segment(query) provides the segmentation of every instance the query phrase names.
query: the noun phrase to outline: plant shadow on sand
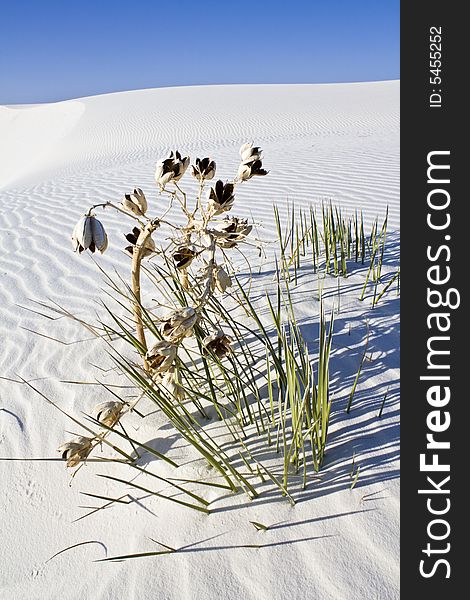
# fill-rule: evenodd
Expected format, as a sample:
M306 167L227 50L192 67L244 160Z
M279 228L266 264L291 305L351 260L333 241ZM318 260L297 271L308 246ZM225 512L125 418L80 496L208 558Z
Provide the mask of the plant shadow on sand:
M364 305L364 311L354 314L354 329L349 329L350 319L337 316L335 320L333 350L330 365L331 391L333 396L328 444L322 469L311 477L305 490L299 485L294 485L288 489L298 503L351 488L354 473L359 466L360 473L353 487L356 489L399 478L399 469L394 467L399 456L399 376L399 323L397 318L399 299L390 294L371 310ZM318 334L318 324L306 318L299 320L300 329L305 340L313 351ZM266 451L266 446L256 439L250 449L260 460L275 461L276 453ZM367 343L366 358L360 375L349 415L346 410L351 390ZM261 503L279 501L278 490L267 490L255 501Z
M366 257L364 264L347 260L347 277L325 274L325 265L318 265L318 273L314 271L311 263L299 265L293 275L282 267L283 288L278 299L278 309L295 315L287 325L287 337L293 338L293 326L297 329L308 350L306 364L311 363L315 377L319 362L317 352L320 345L320 319L325 331L324 311L334 315L333 346L328 368L332 405L328 412L328 442L325 453L314 466L322 465L318 473L314 471L308 450L303 455L308 471L302 481L303 464L296 462L297 472L285 461L284 486L288 475L290 499L298 503L345 490L364 487L397 478L399 471L394 467L399 454L398 399L399 395L398 366L399 325L397 316L399 299L391 288L375 305L376 293L372 282L366 287L370 270ZM134 479L140 478L150 464L166 456L182 468L174 475L198 472L192 482L211 473L201 465L204 459L188 455L188 437L179 435L171 424L164 424L158 419L157 436L134 442L131 457L138 472ZM273 478L256 475L242 455L241 446L227 440L226 422L218 421L215 406L203 407L209 418L205 420L190 403L185 404L188 418L200 423L202 430L207 427L211 437L230 460L231 467L256 482L255 505L282 501L282 485L273 486ZM249 314L262 327L258 317L264 321L263 335L271 339L270 352L273 353L280 329L274 325L275 317L272 304L266 300L267 280L279 284L279 265L271 271L243 273L240 277L249 279ZM268 345L263 346L255 330L245 327L243 338L256 356L255 367L258 398L247 387L245 400L248 413L260 411L262 430L264 430L260 397L267 415L269 391L261 365L265 364ZM258 429L258 434L248 425L242 445L257 464L268 465L274 475L282 480L283 454L275 451L274 428L270 438ZM399 242L397 235L390 233L383 262L384 272L379 291L386 286L398 264ZM223 493L210 502L210 512L234 511L245 505L239 496L232 502L233 495ZM292 417L288 416L282 427L293 432ZM130 501L146 508L142 503L143 497L138 499L129 497ZM199 359L192 362L196 370L202 366ZM157 422L148 424L154 432ZM155 410L147 415L152 422Z
M363 309L355 312L353 319L340 314L335 317L333 351L330 363L331 390L333 398L330 420L329 440L324 462L320 471L309 476L306 489L302 489L300 475L298 484L294 482L290 484L289 491L297 503L303 502L340 491L350 489L352 484L352 471L360 466L360 473L354 485L356 489L399 478L399 470L393 467L399 456L399 426L398 422L399 384L398 373L399 361L399 321L390 317L397 316L399 299L389 293L371 311L368 298L358 305ZM273 464L279 463L281 456L268 447L262 437L250 436L247 442L253 455L262 462ZM316 346L319 325L308 316L299 320L299 328L312 353ZM279 491L268 481L259 483L260 496L250 503L263 504L280 501ZM147 445L162 453L170 449L178 440L178 436L166 432L165 436L148 440ZM367 340L366 358L355 393L350 413L345 412L349 397ZM227 502L233 494L228 494L211 504L211 513L237 509L245 504L238 502L222 506L219 501ZM223 442L224 434L220 425L221 433L212 430L211 435L216 439L221 438L221 447L229 451L231 443ZM149 464L156 458L144 451L139 465ZM243 468L243 460L234 458L233 465L237 468ZM267 390L264 384L260 389L261 396L266 398ZM170 425L163 425L160 429L169 429ZM352 321L355 327L348 328ZM382 417L378 416L382 407Z
M142 446L137 446L131 456L137 458L136 463L138 466L143 467L150 464L155 460L160 460L147 449L149 448L161 454L166 455L176 443L181 442L180 437L175 433L171 434L167 432L164 436L155 437L145 441ZM165 428L167 427L159 427L160 430Z

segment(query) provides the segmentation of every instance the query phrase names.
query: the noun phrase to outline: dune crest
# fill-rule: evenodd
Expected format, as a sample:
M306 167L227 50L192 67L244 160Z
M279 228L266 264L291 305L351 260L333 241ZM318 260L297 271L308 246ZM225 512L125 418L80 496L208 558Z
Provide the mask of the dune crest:
M2 141L0 147L0 188L10 185L23 176L39 171L50 164L51 152L56 151L61 140L68 135L78 122L85 109L85 105L78 101L69 101L56 104L51 104L16 107L0 106L0 133Z

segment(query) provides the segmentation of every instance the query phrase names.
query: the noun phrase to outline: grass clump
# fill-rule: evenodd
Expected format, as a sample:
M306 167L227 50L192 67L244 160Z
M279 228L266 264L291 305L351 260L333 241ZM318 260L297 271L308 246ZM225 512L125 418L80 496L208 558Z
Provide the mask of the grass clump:
M309 264L315 274L345 279L349 275L348 267L350 263L362 266L368 265L359 299L364 300L368 286L373 285L372 307L376 306L395 281L399 282L399 271L391 277L385 277L382 271L386 244L388 224L388 206L380 229L378 218L373 222L370 232L366 232L363 213L356 211L354 216L345 216L341 208L330 203L328 205L322 204L319 217L314 206L297 209L293 203L286 218L283 222L278 207L274 205L274 213L279 246L280 266L285 278L297 285L301 268Z
M317 352L312 353L304 339L293 308L289 267L311 247L320 248L314 213L302 214L299 223L292 221L295 232L287 240L279 228L279 240L284 249L280 264L276 264L277 289L274 295L265 294L264 315L252 297L253 274L240 276L233 258L235 252L244 257L243 247L263 243L252 238L252 223L232 215L237 188L254 177L268 175L262 164L262 150L246 143L240 150L240 166L232 182L215 181L216 163L210 157L191 161L175 150L157 163L155 178L160 195L168 197L168 205L158 216L150 216L151 203L139 187L124 195L120 202L98 202L89 208L74 228L72 242L77 253L107 251L108 235L95 213L96 209L114 210L134 223L126 238L125 252L130 258L130 274L128 280L119 273L111 276L101 268L109 301L103 303L103 315L97 324L89 325L56 305L54 311L77 320L104 343L116 370L136 391L131 398L121 395L120 388L100 383L104 398L80 418L72 416L32 387L84 431L59 447L60 456L76 474L85 463L111 461L131 467L131 475L99 473L100 479L207 514L211 504L195 485L233 492L243 491L252 499L259 495L257 482L270 483L293 504L292 480L307 485L309 469L318 472L325 458L331 402L329 370L334 315L327 319L322 300L319 304ZM167 470L180 468L177 461L129 434L125 422L128 415L144 417L140 405L153 406L206 464L211 473L211 480L175 477L154 471L140 461L146 452ZM342 243L345 224L339 212L324 208L324 227ZM126 495L86 494L105 503L90 512L115 504L128 504ZM328 242L332 268L338 274L345 264L346 254ZM198 191L192 202L180 182L188 168L197 182ZM115 456L96 458L97 451L106 449ZM183 217L176 222L172 216L176 208ZM145 473L147 482L134 477ZM163 228L169 235L156 235Z

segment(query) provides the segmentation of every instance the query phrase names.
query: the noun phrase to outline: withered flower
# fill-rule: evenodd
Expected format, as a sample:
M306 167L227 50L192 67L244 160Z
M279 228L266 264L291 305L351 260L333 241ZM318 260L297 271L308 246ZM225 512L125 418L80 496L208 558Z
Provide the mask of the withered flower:
M58 452L60 452L62 459L66 461L67 467L74 467L82 461L86 459L91 452L93 439L83 436L78 436L58 448Z
M223 248L233 248L240 242L244 241L253 228L248 223L247 219L242 219L235 217L231 217L225 219L216 225L216 226L212 232L218 245Z
M192 175L199 181L206 180L210 180L214 177L216 169L216 162L209 157L207 157L202 159L196 158L195 165L192 166Z
M111 428L118 422L122 412L124 405L122 402L116 401L107 401L100 403L93 408L92 415L96 420L106 426Z
M145 358L150 368L157 373L162 373L167 371L172 365L177 353L177 348L173 343L162 340L155 343L146 353Z
M146 198L143 192L140 188L135 188L132 194L124 194L124 198L121 202L122 206L128 211L138 216L143 216L147 212L148 206Z
M262 158L262 151L260 147L253 147L253 143L246 143L242 145L239 152L241 157L242 162L245 162L259 160Z
M224 184L222 180L218 180L215 185L209 190L208 197L208 205L215 216L231 209L235 198L234 193L234 183L228 183Z
M172 256L176 263L176 267L179 269L187 269L190 265L196 255L195 250L189 246L183 245L179 246Z
M203 341L203 346L206 354L214 354L217 358L221 359L223 358L232 352L232 345L231 347L232 339L220 330L218 332L212 335L206 337Z
M199 318L193 307L185 307L183 308L174 310L166 317L161 319L160 333L165 340L176 343L189 336L192 334L193 328Z
M189 156L183 158L178 151L171 152L168 158L159 160L156 165L155 179L158 186L159 186L162 190L169 181L178 182L184 174L188 167L190 160Z
M107 235L101 222L93 215L87 214L80 219L75 226L72 235L72 242L74 250L80 253L88 249L93 253L98 250L102 253L105 251L108 245L108 240Z
M125 235L127 240L131 245L126 247L125 250L132 255L136 246L139 237L142 230L138 227L134 227L131 233ZM142 252L142 257L147 257L156 251L155 244L151 236L148 236L145 243L144 248Z

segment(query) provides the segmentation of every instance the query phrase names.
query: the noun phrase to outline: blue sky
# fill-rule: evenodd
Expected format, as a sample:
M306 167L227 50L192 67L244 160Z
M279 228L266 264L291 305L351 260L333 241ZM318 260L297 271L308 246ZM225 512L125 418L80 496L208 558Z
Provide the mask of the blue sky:
M0 104L47 102L121 90L168 86L222 83L304 83L399 79L399 0L258 0L163 0L113 0L14 0L2 4L0 19Z

